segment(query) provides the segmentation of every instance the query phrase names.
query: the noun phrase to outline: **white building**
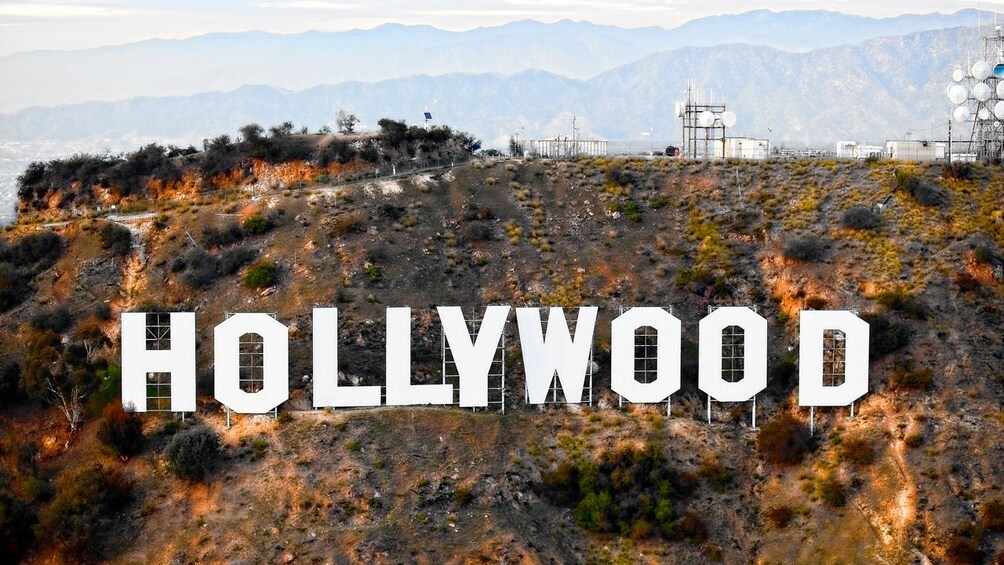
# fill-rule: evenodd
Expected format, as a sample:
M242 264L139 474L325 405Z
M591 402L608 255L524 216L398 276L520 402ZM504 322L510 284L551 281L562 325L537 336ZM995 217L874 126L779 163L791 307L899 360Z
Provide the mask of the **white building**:
M769 158L770 148L770 142L766 139L759 139L744 137L728 137L719 142L715 142L715 159L740 159L763 160Z
M946 159L946 143L922 140L893 140L886 142L886 153L889 158L904 161L921 161L926 162Z

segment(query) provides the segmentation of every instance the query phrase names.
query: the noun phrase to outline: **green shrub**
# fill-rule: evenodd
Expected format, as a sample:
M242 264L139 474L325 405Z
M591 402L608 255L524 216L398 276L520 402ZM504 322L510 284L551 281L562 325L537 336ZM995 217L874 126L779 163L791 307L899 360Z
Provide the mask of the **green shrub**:
M880 217L869 208L864 206L856 206L843 213L842 222L844 226L851 229L870 230L878 228L880 224Z
M116 512L129 500L131 485L117 470L106 468L98 463L86 466L68 466L55 480L55 496L50 504L42 509L36 529L36 534L42 543L58 546L75 561L87 560L100 555L102 538Z
M351 452L357 452L361 451L361 445L359 441L354 440L349 442L346 446L347 450Z
M245 287L252 289L265 288L274 285L277 277L277 268L275 264L268 260L262 260L248 267L243 279L243 283Z
M112 223L105 223L99 230L99 234L102 249L107 250L114 256L123 256L129 254L131 250L131 231L120 225Z
M245 233L252 234L262 234L268 231L272 226L270 221L259 213L256 212L244 219L241 223L241 227Z
M470 242L490 241L494 239L494 236L490 224L480 221L470 221L465 228L464 233L465 238Z
M693 477L675 471L669 467L659 447L652 443L642 450L632 446L606 452L597 459L577 459L560 463L552 470L541 474L541 487L544 494L555 503L573 508L576 519L580 526L591 531L617 533L626 536L637 536L651 532L658 533L669 539L693 539L695 525L685 517L677 518L675 511L677 497L692 491L695 485Z
M170 469L178 477L186 480L195 481L203 479L215 464L220 454L220 440L218 434L207 426L197 425L189 429L174 435L165 448L164 452Z
M133 455L140 452L144 443L141 418L134 413L125 411L119 403L113 402L105 407L97 434L98 439L119 454L126 456Z
M802 422L789 413L785 412L775 417L762 427L757 438L757 451L766 460L771 463L783 465L793 465L799 463L812 448L812 440L808 427Z
M804 236L787 241L783 251L784 257L802 262L818 262L822 257L824 249L824 244L818 237L812 236Z

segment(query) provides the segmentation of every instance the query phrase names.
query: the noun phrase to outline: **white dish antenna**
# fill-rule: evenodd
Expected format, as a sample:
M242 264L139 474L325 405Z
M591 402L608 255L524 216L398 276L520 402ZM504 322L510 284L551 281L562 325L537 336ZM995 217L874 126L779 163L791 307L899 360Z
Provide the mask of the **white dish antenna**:
M722 124L726 127L732 127L736 124L737 117L735 113L731 111L724 111L721 115Z
M948 91L948 99L954 104L958 105L964 103L968 96L967 88L964 85L958 84L954 84Z
M986 107L980 107L977 113L979 120L984 121L989 120L991 116L991 110Z
M985 83L981 82L973 86L972 91L973 95L975 99L981 102L985 102L990 98L992 91L989 85Z
M698 119L698 123L703 127L711 127L714 123L716 119L715 115L711 112L706 110L699 115Z
M997 94L998 98L1004 99L1004 80L1002 80L998 82L996 89Z
M969 121L971 114L969 108L965 106L957 106L953 112L953 116L956 121L961 123L965 123Z
M998 101L995 105L993 110L995 117L1001 120L1004 120L1004 100Z
M981 60L973 64L972 69L972 76L977 80L982 81L989 77L994 69L986 62Z
M679 118L683 117L684 113L683 103L679 101L675 103L675 117Z
M961 82L965 77L965 71L960 68L956 68L952 74L952 78L954 82Z

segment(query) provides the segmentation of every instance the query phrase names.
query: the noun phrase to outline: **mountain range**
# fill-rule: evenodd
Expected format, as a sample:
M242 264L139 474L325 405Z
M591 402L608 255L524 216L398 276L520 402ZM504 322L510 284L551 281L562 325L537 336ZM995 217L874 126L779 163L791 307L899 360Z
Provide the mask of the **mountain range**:
M975 28L958 27L869 40L859 45L831 47L800 53L744 44L683 48L656 53L583 80L537 69L506 75L498 73L450 73L437 76L415 75L371 83L355 81L294 91L268 85L246 85L231 91L201 93L188 96L138 97L116 102L92 102L48 108L31 108L0 116L0 137L12 141L64 140L169 139L191 144L255 121L267 126L287 119L313 128L332 123L339 108L356 113L368 129L385 116L420 122L425 109L433 113L436 121L477 134L489 145L503 146L511 134L546 138L570 134L573 115L582 136L610 139L637 139L640 132L652 132L653 139L676 139L679 126L673 115L674 103L683 98L688 79L696 79L704 97L723 99L740 117L732 133L768 137L776 143L810 143L849 139L881 141L887 138L942 136L950 108L943 89L962 51L979 47Z

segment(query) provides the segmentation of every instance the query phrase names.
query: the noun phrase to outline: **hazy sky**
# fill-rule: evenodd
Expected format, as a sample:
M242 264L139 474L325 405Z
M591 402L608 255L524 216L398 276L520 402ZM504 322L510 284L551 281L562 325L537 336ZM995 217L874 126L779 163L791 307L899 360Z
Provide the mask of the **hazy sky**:
M955 0L636 0L205 0L91 0L82 2L61 0L0 0L0 55L36 49L69 49L118 44L152 38L179 38L211 32L257 30L290 33L312 29L331 31L372 27L389 22L432 25L443 29L462 30L527 18L548 22L567 18L628 27L659 26L671 29L693 18L765 8L773 10L824 9L885 18L903 13L953 12L967 8L1004 11L1004 0L974 2Z

